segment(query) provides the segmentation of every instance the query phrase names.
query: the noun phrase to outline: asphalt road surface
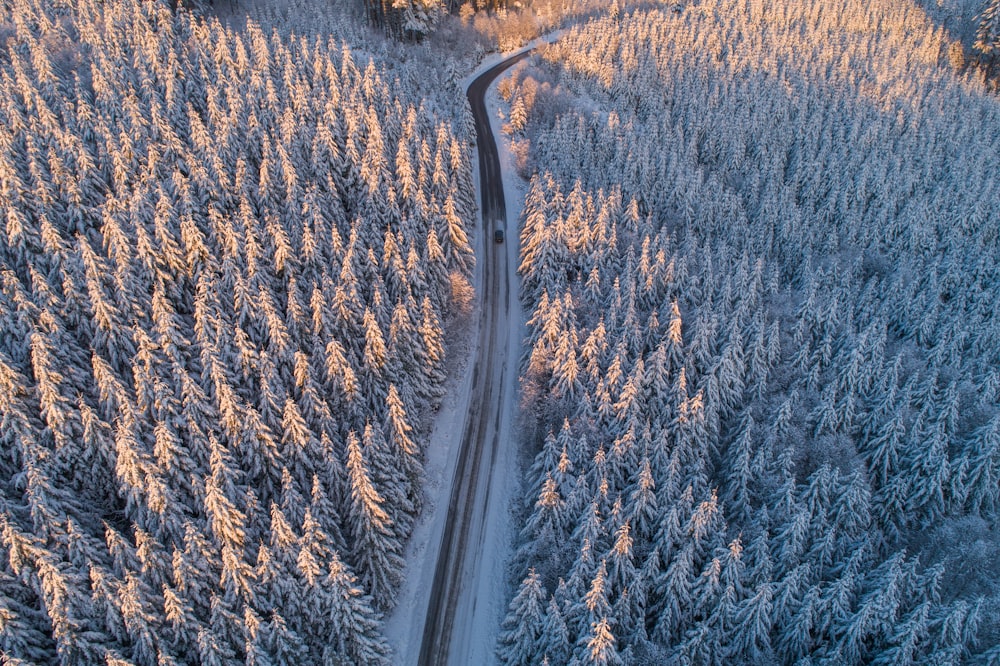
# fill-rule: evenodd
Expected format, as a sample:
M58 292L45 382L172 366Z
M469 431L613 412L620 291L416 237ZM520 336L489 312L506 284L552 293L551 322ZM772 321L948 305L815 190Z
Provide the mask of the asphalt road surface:
M482 218L481 251L478 260L482 266L482 301L477 352L473 367L472 390L443 533L425 620L419 659L420 666L444 666L463 658L453 653L453 645L469 636L454 636L457 610L474 614L476 607L474 589L483 541L492 472L499 450L504 387L507 380L507 355L511 286L514 277L508 261L507 242L516 242L518 234L508 232L503 184L496 140L492 133L484 96L491 83L505 70L530 54L526 51L499 62L470 83L467 94L474 119L477 140ZM507 244L494 243L494 232L503 227Z

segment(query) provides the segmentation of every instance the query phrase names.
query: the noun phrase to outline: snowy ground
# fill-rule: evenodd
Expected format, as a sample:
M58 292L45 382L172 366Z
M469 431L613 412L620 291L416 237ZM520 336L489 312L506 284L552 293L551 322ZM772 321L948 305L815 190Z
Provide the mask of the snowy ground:
M520 479L516 430L518 390L514 382L525 328L518 297L518 222L527 184L518 177L506 138L500 131L499 100L494 83L486 98L500 155L507 208L506 274L510 276L508 330L502 333L506 385L501 387L501 420L497 425L500 447L490 473L480 480L486 484L487 507L477 543L468 546L481 554L472 570L465 571L466 580L456 613L451 664L494 664L494 646L508 595L506 567L514 532L510 516ZM424 511L406 550L405 581L399 593L399 603L384 624L398 664L417 664L427 606L464 426L469 410L476 332L467 328L449 346L452 362L446 396L436 419L427 452ZM475 77L504 58L543 43L540 39L518 51L489 57L462 84L466 87ZM492 249L492 240L477 223L473 240L479 256ZM477 295L483 292L481 261L473 278ZM482 304L479 296L468 322L478 321ZM472 164L478 187L478 161ZM543 40L551 41L559 35L554 33Z

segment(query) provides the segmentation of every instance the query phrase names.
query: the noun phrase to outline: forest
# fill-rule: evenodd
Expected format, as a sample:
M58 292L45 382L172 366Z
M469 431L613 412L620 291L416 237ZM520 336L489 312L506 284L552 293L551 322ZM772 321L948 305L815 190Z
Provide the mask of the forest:
M450 368L452 327L476 305L471 115L462 106L461 80L494 49L515 46L559 25L572 24L500 88L511 151L527 181L518 231L520 298L526 316L519 433L524 466L508 598L495 655L502 664L1000 664L1000 320L995 313L1000 280L1000 143L996 74L1000 5L990 0L963 36L941 22L955 3L875 0L727 0L669 3L538 0L526 3L356 0L263 2L194 8L164 0L8 0L0 4L0 662L91 666L397 664L383 620L400 602L407 549L428 502L424 464Z
M521 298L530 317L521 368L526 445L530 452L508 611L496 650L503 664L994 664L1000 662L1000 534L1000 327L995 306L1000 277L997 225L1000 105L978 73L957 71L948 58L948 35L910 3L808 0L722 1L624 12L569 29L509 86L508 129L515 145L530 144L523 166L531 175L520 223Z
M428 421L442 395L446 350L444 323L468 291L474 260L468 237L475 204L464 122L426 107L417 91L337 41L265 33L250 22L242 32L160 2L14 0L0 4L0 552L0 651L6 664L385 664L391 661L381 622L399 587L403 550L421 506L422 460Z

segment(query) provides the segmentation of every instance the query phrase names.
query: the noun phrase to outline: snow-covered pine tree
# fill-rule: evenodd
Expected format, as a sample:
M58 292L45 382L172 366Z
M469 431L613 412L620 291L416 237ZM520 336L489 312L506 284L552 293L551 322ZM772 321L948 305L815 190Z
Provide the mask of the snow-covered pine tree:
M538 663L540 643L545 619L545 611L544 607L545 591L536 572L532 568L522 583L518 592L510 603L509 614L502 627L498 641L497 654L502 663L521 666Z
M979 23L976 32L974 46L988 72L992 73L1000 53L1000 4L994 0L987 0L983 5L978 18Z

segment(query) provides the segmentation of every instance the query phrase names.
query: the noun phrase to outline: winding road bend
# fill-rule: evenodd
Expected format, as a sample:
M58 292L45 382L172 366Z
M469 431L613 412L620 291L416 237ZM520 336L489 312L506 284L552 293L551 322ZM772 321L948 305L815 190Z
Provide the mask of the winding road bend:
M425 619L419 658L419 666L445 666L452 660L464 659L453 652L453 643L467 641L468 636L454 635L457 612L461 606L464 623L476 610L475 587L484 537L492 474L499 450L503 401L507 371L511 284L513 277L506 244L494 244L494 230L501 224L510 242L516 242L517 233L506 233L506 208L499 156L485 103L485 94L491 83L507 69L530 54L530 50L505 59L476 78L469 86L467 95L474 118L478 152L482 223L480 262L482 266L482 301L477 352L472 373L472 390L456 469Z

